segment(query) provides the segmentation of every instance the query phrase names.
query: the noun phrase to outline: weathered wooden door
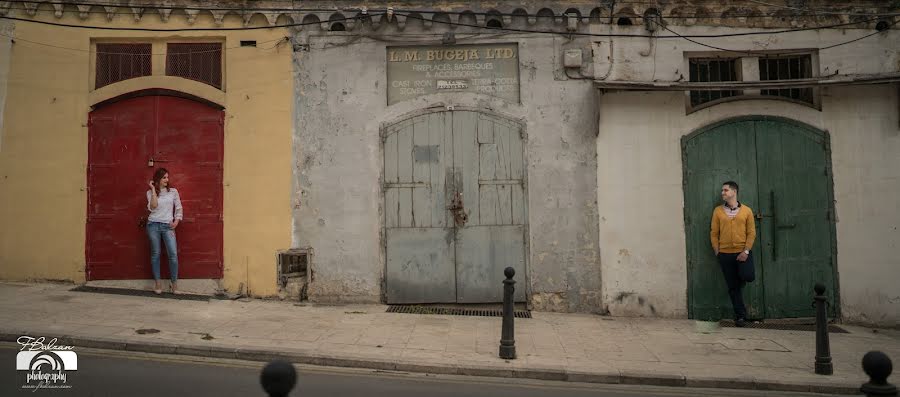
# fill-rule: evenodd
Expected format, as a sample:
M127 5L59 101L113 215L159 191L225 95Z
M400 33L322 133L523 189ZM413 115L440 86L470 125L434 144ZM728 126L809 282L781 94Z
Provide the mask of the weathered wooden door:
M180 191L185 217L177 230L179 261L179 278L222 278L222 201L223 111L192 100L170 96L142 96L116 102L96 109L89 116L88 202L86 233L86 271L88 280L109 279L151 279L148 238L144 229L138 227L138 220L147 214L146 190L156 167L166 167L170 172L172 185ZM163 248L161 268L162 278L168 278L167 258ZM147 166L150 159L154 159L154 167Z
M524 302L525 242L527 218L522 133L520 125L501 118L473 111L452 111L426 114L408 119L387 128L384 135L384 172L387 299L389 303L485 303L502 301L503 268L513 266L519 274L516 299Z
M831 315L835 314L835 272L833 259L830 172L828 165L827 141L821 133L806 127L777 120L760 120L755 123L759 185L758 213L764 245L759 249L766 269L761 280L765 293L765 313L768 318L812 317L816 314L811 306L814 284L824 283L829 298Z
M744 296L750 318L812 317L812 285L823 282L834 299L832 236L830 175L827 166L827 142L822 134L806 127L779 119L762 117L726 121L704 129L685 138L683 143L685 216L688 263L690 316L696 319L731 318L733 314L722 274L709 242L710 217L714 207L721 204L720 193L722 182L735 180L740 185L739 200L754 209L757 225L757 241L753 247L758 278L744 289Z
M149 180L147 162L152 152L155 135L155 103L150 96L114 103L91 112L89 119L89 145L87 179L86 272L86 279L128 279L149 278L149 244L146 232L138 227L138 219L147 212L144 195Z
M740 186L739 201L757 211L757 196L756 137L753 121L739 121L719 125L694 136L685 142L684 153L684 175L685 213L689 286L689 298L692 319L731 318L733 314L721 270L712 249L710 241L710 222L713 209L721 203L720 193L723 182L733 179ZM764 316L762 301L763 297L762 282L755 282L747 285L743 292L749 318L760 318ZM763 263L756 255L757 273L761 272ZM758 237L755 249L763 243Z

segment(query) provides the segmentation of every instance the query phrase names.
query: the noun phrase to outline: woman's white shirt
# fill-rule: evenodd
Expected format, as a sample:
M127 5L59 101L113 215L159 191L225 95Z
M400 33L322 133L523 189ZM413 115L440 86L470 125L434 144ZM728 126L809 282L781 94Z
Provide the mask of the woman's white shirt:
M174 219L183 220L183 209L179 194L175 188L169 189L162 189L158 196L158 205L154 210L150 205L152 198L150 189L146 193L148 203L147 207L150 212L147 222L171 223Z

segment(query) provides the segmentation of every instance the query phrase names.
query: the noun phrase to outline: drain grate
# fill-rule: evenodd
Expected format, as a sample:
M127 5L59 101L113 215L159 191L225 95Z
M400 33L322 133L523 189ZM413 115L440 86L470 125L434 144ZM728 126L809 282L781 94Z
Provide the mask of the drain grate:
M814 323L808 323L804 324L800 323L776 323L754 322L747 322L745 328L775 330L800 331L808 331L813 332L817 329ZM848 331L836 325L829 324L829 333L849 333ZM723 320L719 322L722 327L735 327L734 321Z
M182 293L180 294L174 294L167 292L157 295L153 291L119 288L85 286L83 285L72 288L71 291L80 292L102 293L120 295L137 296L159 298L164 298L180 300L206 301L210 301L210 296L205 295L189 294Z
M391 313L418 314L450 315L469 316L498 317L502 317L502 309L480 309L458 308L434 307L407 305L390 305L386 312ZM513 317L520 318L532 318L530 310L516 310Z

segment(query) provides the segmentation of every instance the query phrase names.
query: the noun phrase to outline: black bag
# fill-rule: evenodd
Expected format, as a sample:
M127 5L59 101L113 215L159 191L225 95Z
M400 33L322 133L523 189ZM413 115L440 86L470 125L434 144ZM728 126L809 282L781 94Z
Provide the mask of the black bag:
M753 255L752 251L749 255L747 260L743 262L738 261L738 275L741 280L748 283L755 280L755 268L753 259Z

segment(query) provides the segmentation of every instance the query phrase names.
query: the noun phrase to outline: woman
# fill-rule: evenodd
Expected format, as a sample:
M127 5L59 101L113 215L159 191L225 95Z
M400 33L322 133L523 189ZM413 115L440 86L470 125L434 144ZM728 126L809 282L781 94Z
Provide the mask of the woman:
M158 168L154 174L153 179L150 183L150 189L146 194L150 213L146 227L151 245L151 258L152 270L155 281L154 293L161 294L160 265L161 239L165 242L168 256L171 284L171 292L177 294L177 277L178 263L175 230L183 217L183 210L178 191L170 185L168 171L164 168Z

